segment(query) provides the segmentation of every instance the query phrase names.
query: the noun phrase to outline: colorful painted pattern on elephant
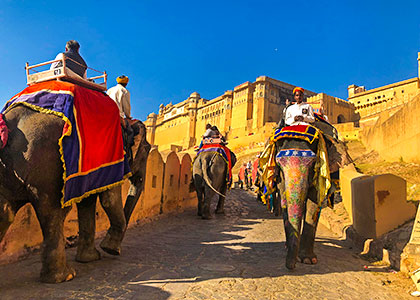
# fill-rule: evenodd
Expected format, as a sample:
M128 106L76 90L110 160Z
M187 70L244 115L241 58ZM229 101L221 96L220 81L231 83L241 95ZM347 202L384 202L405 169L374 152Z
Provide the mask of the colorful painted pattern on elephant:
M290 125L292 126L288 126L278 129L276 129L272 138L274 142L278 141L279 139L286 138L290 138L301 139L307 141L312 144L318 137L318 132L317 128L311 125Z
M124 177L128 176L130 172L128 163L124 156L123 144L118 107L113 100L103 93L87 89L68 82L49 81L30 86L9 100L3 109L2 114L17 105L23 105L42 113L53 114L63 119L65 123L62 136L58 142L64 170L63 178L64 180L62 206L68 206L83 199L91 194L103 191L114 186L122 183Z
M5 121L3 117L3 114L0 114L0 133L1 149L5 147L7 143L8 139L8 134L9 130L8 129Z
M283 171L285 180L285 193L281 200L281 207L287 207L289 222L297 232L300 232L302 215L303 214L304 204L308 187L308 180L309 170L316 158L316 154L309 150L291 149L284 149L277 154L276 159L277 162L281 167Z

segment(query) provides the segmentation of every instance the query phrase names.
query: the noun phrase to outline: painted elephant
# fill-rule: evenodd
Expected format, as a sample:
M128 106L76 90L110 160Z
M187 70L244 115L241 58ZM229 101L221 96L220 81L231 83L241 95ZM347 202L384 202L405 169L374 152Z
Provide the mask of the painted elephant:
M317 169L320 160L318 151L321 143L326 146L323 148L328 155L325 159L325 164L329 166L328 171L332 173L338 173L339 167L350 163L350 159L346 151L345 145L333 136L327 135L323 135L322 142L319 138L311 143L302 139L290 138L283 138L276 141L276 162L279 168L277 186L279 196L281 203L282 212L286 236L287 253L286 260L286 267L294 270L297 259L306 264L317 264L317 257L314 252L314 243L317 226L321 208L329 202L332 206L331 196L337 188L336 183L331 181L331 185L324 194L324 198L320 199L318 180L321 171ZM325 132L333 134L332 125L327 124L323 124Z
M41 282L56 283L71 280L75 275L74 269L67 263L65 251L65 240L63 232L64 220L71 207L62 208L60 202L62 196L63 178L63 168L60 156L58 142L63 130L64 121L55 115L40 113L24 106L19 105L6 112L4 116L9 132L8 142L0 152L0 242L19 209L27 203L31 203L34 208L42 230L43 238ZM103 250L117 256L120 252L120 245L124 236L128 219L131 213L128 209L124 212L121 196L121 185L98 194L100 202L110 220L110 228L100 245ZM100 255L94 245L96 200L98 195L92 195L77 204L79 223L79 236L76 260L80 262L87 262L99 259ZM142 190L147 157L150 147L145 138L145 126L140 123L140 144L132 166L133 175L131 179L130 198L126 200L132 205L139 196Z
M224 202L228 186L227 177L229 170L225 159L220 155L214 152L200 152L193 163L192 170L192 177L194 186L197 193L198 203L198 215L205 219L211 219L210 207L212 198L217 194L219 197L217 207L215 213L220 214L224 214ZM233 168L236 162L236 157L233 152L229 152L231 156L231 162Z

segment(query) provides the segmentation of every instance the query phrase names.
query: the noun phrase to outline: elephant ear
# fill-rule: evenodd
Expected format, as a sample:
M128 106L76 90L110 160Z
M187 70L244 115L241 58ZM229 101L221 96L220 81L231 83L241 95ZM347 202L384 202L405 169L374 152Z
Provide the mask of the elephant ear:
M329 138L330 143L328 143L328 158L329 162L330 172L333 173L337 171L341 168L347 165L352 163L353 161L349 154L348 155L347 147L345 143L339 140Z

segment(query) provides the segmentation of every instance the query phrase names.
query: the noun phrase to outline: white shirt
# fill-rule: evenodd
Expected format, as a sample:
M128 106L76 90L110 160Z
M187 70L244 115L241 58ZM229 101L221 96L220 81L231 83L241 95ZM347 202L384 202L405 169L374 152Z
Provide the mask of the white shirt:
M130 92L123 86L121 84L117 84L117 85L111 88L107 91L108 96L114 100L117 104L120 111L120 115L123 119L125 115L127 118L131 118Z
M315 119L312 106L310 104L304 103L303 102L300 104L296 103L288 107L286 111L285 121L286 125L297 125L302 124L307 125L310 123L314 123ZM305 121L296 121L293 119L297 116L303 116L304 120Z
M50 69L51 70L56 69L54 68L58 68L58 64L61 62L55 62L51 64ZM62 60L63 58L63 53L59 53L54 60ZM83 78L86 79L87 79L87 70L86 70L83 75Z
M216 134L215 131L214 131L210 128L208 129L207 129L203 136L203 138L211 137Z

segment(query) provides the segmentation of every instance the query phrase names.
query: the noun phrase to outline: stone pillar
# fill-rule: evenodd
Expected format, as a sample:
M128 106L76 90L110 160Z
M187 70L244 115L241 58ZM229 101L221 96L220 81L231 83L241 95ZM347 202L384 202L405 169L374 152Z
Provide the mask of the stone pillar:
M417 57L418 63L418 76L420 80L420 52L418 52L418 59Z
M147 119L144 123L147 129L146 136L147 141L152 145L154 145L155 138L155 134L157 119L157 115L154 113L152 113L148 115Z
M352 84L353 85L349 85L348 88L348 96L349 98L355 95L355 90L357 87L356 85Z
M166 151L162 152L162 156L164 163L163 184L162 197L161 212L166 213L177 210L179 203L179 186L180 166L180 162L178 157L176 153L172 151Z
M183 145L186 149L190 148L194 146L196 142L195 140L196 130L197 116L197 112L198 102L201 97L199 93L195 92L193 93L192 93L188 99L188 109L189 125L188 132L189 136L187 138L187 145Z

